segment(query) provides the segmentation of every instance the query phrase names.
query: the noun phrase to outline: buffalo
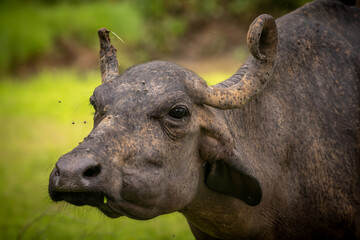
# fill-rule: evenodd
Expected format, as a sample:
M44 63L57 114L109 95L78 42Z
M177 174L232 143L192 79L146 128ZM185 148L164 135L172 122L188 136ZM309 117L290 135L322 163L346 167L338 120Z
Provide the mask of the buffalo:
M337 1L319 0L308 4L276 20L265 14L256 18L249 28L247 42L251 55L232 77L214 86L209 86L196 74L177 65L162 61L155 61L134 66L119 74L115 48L110 44L109 33L106 29L99 29L102 84L96 88L89 101L95 108L93 129L81 144L58 160L49 180L49 193L52 200L68 202L75 205L92 205L113 219L122 216L144 220L176 211L181 212L186 218L194 235L197 240L225 239L360 239L360 28L360 9Z

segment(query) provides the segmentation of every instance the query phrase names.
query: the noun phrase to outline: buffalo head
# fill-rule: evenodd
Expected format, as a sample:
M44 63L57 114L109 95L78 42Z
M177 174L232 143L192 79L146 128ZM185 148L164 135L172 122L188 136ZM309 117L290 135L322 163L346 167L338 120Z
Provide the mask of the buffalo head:
M148 219L166 213L181 210L197 198L202 189L207 188L239 199L247 205L253 206L260 203L262 194L260 183L249 168L238 160L235 152L231 129L223 115L224 109L239 108L263 90L267 83L271 78L275 63L277 48L277 32L274 20L270 15L261 15L251 24L247 38L248 46L252 55L234 76L219 85L212 87L206 85L205 81L194 73L171 63L156 61L131 67L119 76L115 48L110 44L109 33L106 29L99 29L101 47L100 54L100 62L102 77L102 84L96 88L90 100L95 110L93 131L75 149L60 158L50 176L49 191L51 198L55 201L65 201L77 205L89 205L97 207L109 217L118 217L124 215L137 219Z

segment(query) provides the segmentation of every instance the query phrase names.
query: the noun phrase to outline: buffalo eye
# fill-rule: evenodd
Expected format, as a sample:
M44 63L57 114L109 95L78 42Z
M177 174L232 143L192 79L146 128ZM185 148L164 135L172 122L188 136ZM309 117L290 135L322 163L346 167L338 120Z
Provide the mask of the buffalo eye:
M181 119L189 115L189 112L187 108L183 106L178 106L173 108L169 111L168 115L173 118L176 119Z

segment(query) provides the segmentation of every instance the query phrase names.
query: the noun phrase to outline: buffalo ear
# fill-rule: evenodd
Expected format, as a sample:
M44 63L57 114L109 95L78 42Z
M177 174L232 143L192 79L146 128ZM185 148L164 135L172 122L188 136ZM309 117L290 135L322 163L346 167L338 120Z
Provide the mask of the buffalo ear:
M199 118L202 131L202 136L200 142L200 146L199 150L200 156L205 163L205 184L210 188L218 192L235 197L243 201L250 206L255 206L260 203L262 196L262 191L258 180L251 175L252 171L248 166L250 161L246 156L246 154L237 152L233 136L230 132L226 121L222 118L220 114L216 114L212 109L206 107L199 111Z
M206 164L206 173L205 182L207 186L215 191L238 198L243 201L247 204L251 206L256 206L261 202L262 194L261 188L258 181L254 177L250 176L239 170L232 167L222 160L218 160L211 163Z

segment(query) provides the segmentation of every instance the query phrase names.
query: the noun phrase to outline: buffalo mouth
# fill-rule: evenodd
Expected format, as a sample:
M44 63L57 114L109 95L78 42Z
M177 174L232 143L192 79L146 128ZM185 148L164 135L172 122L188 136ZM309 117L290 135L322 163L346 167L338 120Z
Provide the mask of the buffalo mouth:
M111 218L116 218L121 216L124 214L117 213L119 212L113 210L110 205L112 201L111 198L103 193L99 192L51 192L50 195L51 199L56 202L63 201L67 202L76 206L82 206L87 205L98 208L99 210L107 216Z

